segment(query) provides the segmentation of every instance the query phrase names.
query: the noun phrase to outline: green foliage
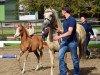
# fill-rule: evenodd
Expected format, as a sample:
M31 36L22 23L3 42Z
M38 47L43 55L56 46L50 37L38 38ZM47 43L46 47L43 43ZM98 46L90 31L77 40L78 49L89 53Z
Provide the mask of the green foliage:
M61 7L65 5L69 5L72 9L72 13L73 15L81 13L85 13L92 14L92 16L97 13L99 13L100 15L100 1L98 0L21 0L20 4L22 4L26 6L24 7L26 12L41 11L41 8L43 10L46 5L52 6L54 8L59 11L60 9L61 11Z

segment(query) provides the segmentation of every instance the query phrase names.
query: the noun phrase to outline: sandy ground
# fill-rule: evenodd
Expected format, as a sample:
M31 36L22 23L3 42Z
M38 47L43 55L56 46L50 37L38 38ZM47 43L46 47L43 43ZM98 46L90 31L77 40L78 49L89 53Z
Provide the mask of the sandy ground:
M0 58L0 75L50 75L50 59L48 51L48 49L43 50L44 53L42 63L43 61L43 67L37 71L34 70L36 66L37 62L36 63L36 58L34 54L35 53L30 53L28 57L27 64L26 62L27 66L26 64L26 70L24 74L21 74L21 70L20 69L19 64L16 58ZM96 58L91 59L83 60L80 61L80 72L81 74L79 75L100 75L100 58L94 57ZM19 53L20 49L0 49L0 55L5 54L12 54L19 55ZM54 75L58 75L59 74L58 61L58 53L56 53L55 56L55 62ZM68 57L67 60L68 66L70 69L73 74L73 67L70 55L70 53L68 53ZM22 63L23 61L22 62L23 56L21 59L21 65L22 67ZM100 53L99 54L100 56Z

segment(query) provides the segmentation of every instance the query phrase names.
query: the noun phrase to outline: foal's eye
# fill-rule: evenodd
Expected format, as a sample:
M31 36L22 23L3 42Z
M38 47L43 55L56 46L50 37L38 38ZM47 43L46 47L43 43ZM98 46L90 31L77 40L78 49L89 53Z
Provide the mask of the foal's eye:
M19 27L19 31L22 31L21 27L20 29Z
M52 17L52 14L49 16Z

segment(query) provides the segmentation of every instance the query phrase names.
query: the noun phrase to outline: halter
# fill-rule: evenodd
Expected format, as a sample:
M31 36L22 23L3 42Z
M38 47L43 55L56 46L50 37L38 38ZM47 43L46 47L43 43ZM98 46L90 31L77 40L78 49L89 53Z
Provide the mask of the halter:
M50 11L45 11L45 13L53 12L51 13L54 14L53 11L48 10ZM48 20L51 24L51 20L47 18L44 18L44 20Z
M52 25L53 22L54 21L48 18L44 18L44 20L48 20L50 23ZM54 13L52 9L48 11L45 11L45 13L53 12L52 13L53 16L54 14ZM55 30L56 30L54 26L52 26L50 27Z
M51 24L51 20L47 18L44 18L44 20L48 20Z

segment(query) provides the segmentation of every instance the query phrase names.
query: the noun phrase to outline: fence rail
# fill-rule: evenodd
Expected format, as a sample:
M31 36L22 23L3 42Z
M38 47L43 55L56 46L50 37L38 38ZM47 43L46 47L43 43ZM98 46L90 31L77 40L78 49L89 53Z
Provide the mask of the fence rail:
M43 19L39 19L39 20L13 20L13 21L0 21L0 37L1 35L5 35L5 36L12 36L14 33L15 32L16 26L17 23L24 23L25 25L27 25L27 23L32 23L36 28L35 28L35 33L37 34L37 33L39 33L38 29L40 30L43 22ZM95 21L95 20L88 20L88 22L90 22L92 26L92 27L100 27L100 21ZM62 23L64 19L60 19ZM78 23L79 22L79 19L76 19ZM39 29L38 26L39 26ZM8 32L9 32L9 35ZM6 32L6 31L8 31ZM12 30L13 30L13 31ZM11 31L12 31L12 32ZM11 33L10 33L11 32ZM100 34L99 35L100 35Z

